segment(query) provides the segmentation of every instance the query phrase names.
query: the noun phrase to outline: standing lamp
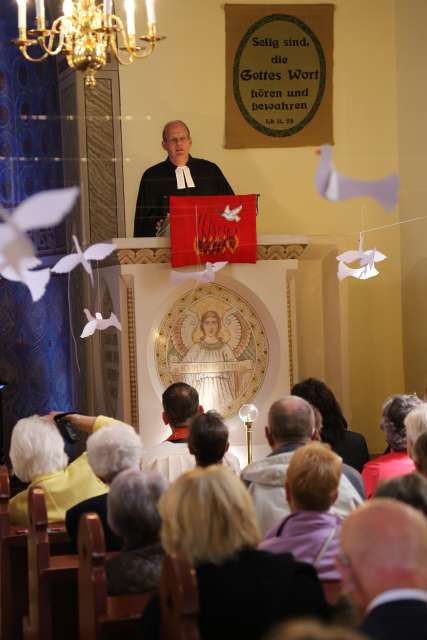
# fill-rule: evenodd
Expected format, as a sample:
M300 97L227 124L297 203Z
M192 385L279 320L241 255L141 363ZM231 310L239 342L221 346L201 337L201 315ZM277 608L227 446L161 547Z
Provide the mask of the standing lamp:
M248 465L252 462L253 455L252 454L252 428L253 424L258 417L259 413L257 407L253 404L245 404L240 407L239 414L240 419L244 423L246 430L247 456Z

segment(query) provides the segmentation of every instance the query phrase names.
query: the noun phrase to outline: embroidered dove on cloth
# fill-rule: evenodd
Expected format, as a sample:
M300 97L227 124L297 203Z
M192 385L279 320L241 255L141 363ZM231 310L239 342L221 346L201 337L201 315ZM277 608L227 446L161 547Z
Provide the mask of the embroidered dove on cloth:
M209 283L215 281L215 273L224 267L228 262L214 262L216 263L207 262L203 271L189 272L185 272L171 271L171 280L172 284L177 285L188 280L195 280L199 282L205 283Z
M238 214L239 214L243 207L243 205L241 205L235 208L231 209L229 205L227 205L224 210L220 215L226 219L227 221L234 222L239 222L241 218Z
M177 189L194 188L195 186L190 170L188 166L178 166L175 170L177 185Z
M360 234L358 249L346 251L338 256L337 259L339 261L338 268L338 278L340 281L348 277L353 277L358 279L365 280L377 276L379 273L374 264L387 258L385 255L375 249L371 250L363 250L363 238ZM359 261L359 267L355 268L349 267L347 263L356 262L354 261Z
M77 252L63 257L56 264L52 269L52 272L57 273L67 273L71 271L81 263L83 267L89 275L93 286L93 273L90 261L97 260L103 260L116 249L116 245L109 243L98 243L90 246L83 252L78 241L77 237L73 235L72 237Z
M116 316L112 311L110 317L106 319L103 318L101 313L98 312L97 311L93 317L89 310L85 308L84 311L88 321L84 327L80 337L85 338L94 334L96 330L104 330L112 326L116 327L118 330L122 331L122 327L120 322Z
M20 282L28 287L34 302L38 301L43 295L50 278L50 272L48 268L34 271L33 269L41 264L41 260L36 257L35 249L31 241L25 232L31 230L52 227L59 224L72 207L79 193L79 188L73 188L44 191L31 196L19 205L11 215L0 209L0 269L0 275L9 280L16 282Z
M321 196L333 202L345 200L357 197L368 196L375 199L385 211L390 211L394 208L398 201L400 181L396 173L375 181L358 180L346 177L338 173L332 160L332 149L331 145L323 145L320 149L320 160L317 168L315 180L316 188Z

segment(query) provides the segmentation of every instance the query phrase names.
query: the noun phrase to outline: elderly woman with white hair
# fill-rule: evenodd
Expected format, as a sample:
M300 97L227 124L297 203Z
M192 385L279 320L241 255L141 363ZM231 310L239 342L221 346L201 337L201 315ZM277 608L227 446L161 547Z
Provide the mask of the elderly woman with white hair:
M167 484L163 477L157 472L142 472L131 468L116 476L111 485L108 497L108 520L111 528L123 541L123 547L120 553L109 559L106 564L108 592L112 595L150 591L158 588L164 552L160 542L160 531L161 521L157 503Z
M107 487L93 472L88 462L87 453L84 453L68 465L68 458L64 450L64 441L55 424L52 420L35 415L18 421L13 430L11 439L10 456L14 472L21 481L30 483L28 488L12 498L9 505L12 524L20 526L28 526L28 518L27 505L29 488L36 485L41 487L45 492L48 520L52 522L64 521L66 511L75 504L91 497L97 496L107 491ZM117 421L103 416L94 417L72 414L67 419L78 429L89 433L96 431L106 424Z
M405 419L405 424L407 436L407 451L409 456L416 462L415 448L415 444L421 434L427 432L427 403L422 403L410 412Z
M197 577L200 610L199 619L200 634L203 640L216 640L220 638L243 638L247 640L259 640L271 626L284 619L295 616L327 617L328 609L317 574L313 567L295 560L290 553L274 554L256 548L261 538L251 497L241 480L223 465L213 465L206 468L199 467L180 476L165 492L159 502L159 509L162 520L161 538L165 551L170 555L184 557L194 566ZM160 619L160 600L154 596L144 612L142 622L142 637L146 640L159 639Z
M367 499L373 496L376 488L381 482L413 471L415 467L407 452L407 436L405 419L411 411L422 404L420 399L416 395L398 394L388 398L383 405L380 427L384 432L390 451L366 463L362 472Z
M139 469L141 464L142 444L140 437L130 425L116 422L105 426L94 433L87 439L87 456L89 464L96 476L108 486L119 473L127 469ZM91 497L78 503L66 512L66 527L71 543L71 549L74 553L77 548L78 527L80 518L83 513L94 512L99 516L104 530L106 550L111 551L122 549L122 539L113 532L108 524L107 492L100 495Z

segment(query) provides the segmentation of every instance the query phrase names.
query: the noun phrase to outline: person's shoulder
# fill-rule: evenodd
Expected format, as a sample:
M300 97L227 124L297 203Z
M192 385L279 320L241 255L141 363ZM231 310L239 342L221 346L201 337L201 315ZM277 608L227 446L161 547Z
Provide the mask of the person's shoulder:
M98 511L106 508L107 503L108 493L105 493L100 495L88 498L74 505L74 506L67 510L66 515L67 518L75 517L83 513L86 513L92 511Z
M192 165L196 165L201 168L202 167L209 169L220 171L220 170L217 164L211 161L205 159L192 157L191 158L189 163L190 167Z
M167 169L168 168L168 164L167 160L165 160L158 163L147 168L144 172L142 176L142 179L149 178L154 176L160 173L164 173Z

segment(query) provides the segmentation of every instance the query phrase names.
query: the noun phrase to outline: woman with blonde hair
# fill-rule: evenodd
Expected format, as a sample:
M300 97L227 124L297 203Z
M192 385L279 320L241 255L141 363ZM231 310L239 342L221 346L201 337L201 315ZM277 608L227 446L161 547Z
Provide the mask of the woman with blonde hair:
M216 465L205 468L197 468L179 477L160 498L159 509L162 519L161 539L166 553L186 558L196 570L200 606L199 625L202 640L232 638L259 639L274 624L294 616L303 615L325 618L329 612L315 570L308 565L295 561L291 554L274 554L256 549L260 536L251 497L240 479L223 466ZM143 615L144 640L159 638L160 618L159 600L154 598Z

